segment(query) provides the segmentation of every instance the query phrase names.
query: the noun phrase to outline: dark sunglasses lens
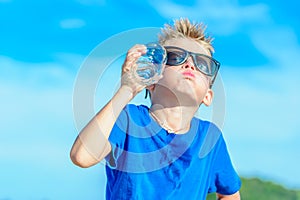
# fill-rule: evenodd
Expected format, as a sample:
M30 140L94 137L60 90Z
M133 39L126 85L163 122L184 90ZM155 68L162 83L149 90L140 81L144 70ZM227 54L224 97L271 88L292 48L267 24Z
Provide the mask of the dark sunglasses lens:
M186 53L177 49L167 49L167 65L179 65L183 63L185 61Z
M199 70L208 75L213 76L216 71L217 66L216 66L215 62L211 59L207 57L199 55L196 55L196 62L197 62L196 64Z

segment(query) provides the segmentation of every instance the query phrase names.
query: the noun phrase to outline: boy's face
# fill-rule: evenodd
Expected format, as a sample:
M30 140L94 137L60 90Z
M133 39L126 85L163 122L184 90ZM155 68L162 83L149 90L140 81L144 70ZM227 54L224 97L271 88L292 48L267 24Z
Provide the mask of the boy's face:
M163 77L155 86L153 90L151 95L152 102L155 103L155 98L166 98L166 100L176 97L181 105L189 104L195 105L199 105L202 103L209 105L211 101L212 96L212 92L209 88L210 84L210 78L198 70L192 58L188 57L186 61L181 64L176 66L172 66L166 65L165 69L163 73ZM173 46L181 48L186 50L190 52L204 54L210 56L210 52L206 49L200 44L191 39L185 38L179 38L177 39L172 39L165 42L164 46Z

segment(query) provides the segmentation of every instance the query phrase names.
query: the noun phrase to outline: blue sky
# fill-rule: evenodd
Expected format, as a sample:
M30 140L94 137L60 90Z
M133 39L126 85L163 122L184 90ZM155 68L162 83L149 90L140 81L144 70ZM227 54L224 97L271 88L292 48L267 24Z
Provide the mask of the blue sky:
M207 31L214 36L215 56L222 64L219 79L225 89L225 117L223 131L228 144L233 161L239 173L244 176L258 176L264 179L275 181L289 188L300 188L299 158L300 144L299 124L300 100L299 86L300 60L300 16L298 10L300 2L296 1L243 1L231 0L177 1L159 0L147 1L129 0L125 1L91 0L51 0L38 1L0 0L0 109L1 113L0 152L0 199L103 199L105 184L103 163L88 169L81 169L73 165L68 157L69 151L78 131L85 121L78 125L73 114L73 97L74 85L85 60L97 46L109 38L125 31L148 27L160 27L166 22L171 22L173 18L188 17L193 20L202 21L208 26ZM117 87L118 76L114 75L118 72L122 59L120 57L103 75L95 92L94 103L95 112L101 107ZM210 118L213 112L210 108L204 108L198 113ZM134 102L144 102L139 95ZM115 44L112 48L124 47L125 40L121 46ZM145 40L152 37L146 35Z

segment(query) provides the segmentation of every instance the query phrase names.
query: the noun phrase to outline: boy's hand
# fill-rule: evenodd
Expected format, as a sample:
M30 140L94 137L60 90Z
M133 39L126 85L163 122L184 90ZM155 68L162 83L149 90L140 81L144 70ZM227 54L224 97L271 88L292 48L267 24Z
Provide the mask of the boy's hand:
M137 66L136 62L141 55L146 53L146 47L147 46L138 44L129 49L127 53L126 58L123 64L122 69L121 87L127 87L131 90L133 97L146 87L145 85L140 84L137 78L135 77L134 72L135 71Z

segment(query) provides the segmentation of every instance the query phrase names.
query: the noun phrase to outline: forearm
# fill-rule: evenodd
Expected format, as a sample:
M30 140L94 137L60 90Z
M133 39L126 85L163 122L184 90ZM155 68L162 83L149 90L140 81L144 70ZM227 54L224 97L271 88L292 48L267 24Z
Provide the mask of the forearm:
M73 145L70 155L73 162L77 165L81 167L89 167L97 163L103 159L111 150L111 146L108 140L111 131L115 123L117 118L123 109L130 101L135 95L145 88L145 86L138 83L136 79L132 74L132 68L136 62L137 59L146 51L146 47L143 45L136 45L127 52L126 58L122 66L121 86L113 97L95 116L83 129L80 133Z
M108 140L108 138L117 118L122 110L128 103L133 97L133 94L129 87L123 86L116 93L110 101L102 108L82 130L75 141L70 154L72 161L77 165L81 167L89 167L101 161L111 150L111 146Z
M113 97L103 108L100 112L97 113L93 120L96 121L97 124L100 129L100 132L104 135L107 140L108 138L110 133L116 121L116 120L125 106L132 100L133 96L131 89L126 86L122 86Z
M231 195L226 195L218 194L217 192L217 200L240 200L240 195L239 191Z

